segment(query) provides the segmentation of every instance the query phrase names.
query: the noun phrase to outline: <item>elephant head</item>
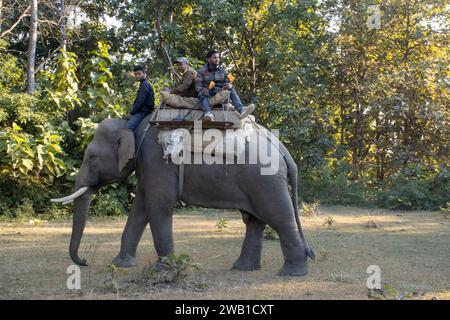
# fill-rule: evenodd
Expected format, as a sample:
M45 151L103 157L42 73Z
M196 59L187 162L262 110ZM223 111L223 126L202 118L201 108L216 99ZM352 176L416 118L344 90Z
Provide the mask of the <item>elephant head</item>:
M125 162L120 158L129 156L129 148L134 150L134 146L121 145L117 148L117 133L119 129L125 125L125 121L116 119L106 119L99 124L92 141L85 151L82 164L77 176L75 186L75 192L67 197L50 200L54 202L70 203L72 200L74 204L74 210L72 232L69 251L71 259L78 265L87 266L86 259L81 259L78 255L78 250L85 226L91 200L91 195L97 191L102 186L126 179L134 170L132 163L129 163L119 172L120 163Z

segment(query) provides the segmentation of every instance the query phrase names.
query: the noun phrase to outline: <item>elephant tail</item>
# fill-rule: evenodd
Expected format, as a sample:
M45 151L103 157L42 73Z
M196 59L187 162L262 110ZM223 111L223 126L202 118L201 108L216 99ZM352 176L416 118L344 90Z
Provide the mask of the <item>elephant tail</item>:
M314 261L316 260L314 251L310 247L305 239L301 225L299 212L298 205L298 186L297 177L298 173L297 166L294 161L291 155L287 151L282 153L287 165L288 173L288 178L289 184L291 188L291 198L294 210L295 217L300 236L303 243L304 243L307 255Z

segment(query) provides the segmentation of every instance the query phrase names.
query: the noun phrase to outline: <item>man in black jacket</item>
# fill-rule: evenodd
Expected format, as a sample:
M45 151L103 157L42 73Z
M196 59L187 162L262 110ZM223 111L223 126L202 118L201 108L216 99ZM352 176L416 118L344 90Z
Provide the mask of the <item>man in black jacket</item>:
M135 66L133 70L134 70L134 76L135 80L140 82L139 90L131 111L126 117L128 121L126 128L130 129L134 131L139 125L142 120L149 114L154 110L154 92L152 87L146 77L146 69L142 66Z
M143 119L154 110L154 92L152 86L146 78L146 69L142 66L136 66L134 69L134 76L135 80L140 82L139 90L131 111L125 117L128 121L125 127L118 130L117 137L119 164L119 171L122 171L126 167L129 162L135 158L135 131Z

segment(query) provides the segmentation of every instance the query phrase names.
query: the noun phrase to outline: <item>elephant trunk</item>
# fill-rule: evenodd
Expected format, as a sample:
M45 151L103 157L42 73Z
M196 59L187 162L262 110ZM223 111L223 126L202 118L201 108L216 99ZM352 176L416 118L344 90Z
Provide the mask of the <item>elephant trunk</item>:
M74 200L74 209L72 231L69 250L70 256L73 262L81 266L87 266L87 263L85 259L81 259L78 255L78 251L81 240L84 230L86 222L87 217L89 212L89 208L91 201L92 188L89 188L83 195L75 199Z

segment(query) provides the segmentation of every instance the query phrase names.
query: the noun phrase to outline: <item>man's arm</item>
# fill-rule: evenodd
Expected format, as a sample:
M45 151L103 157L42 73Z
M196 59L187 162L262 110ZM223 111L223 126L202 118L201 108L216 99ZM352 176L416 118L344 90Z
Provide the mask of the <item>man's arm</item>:
M228 84L231 83L228 77L228 73L226 69L223 69L224 75L224 84Z
M180 94L181 94L187 90L191 85L194 80L194 74L195 73L187 71L189 72L185 72L180 82L176 87L171 90L171 93Z
M226 69L223 69L224 76L223 85L223 89L225 90L229 90L233 87L232 86L230 79L229 80L228 75L229 75Z
M197 72L197 74L195 78L195 88L198 94L200 95L205 91L203 85L203 74L201 72Z
M150 101L149 106L151 113L155 108L155 103L154 92L153 88L149 82L147 82L149 89Z
M146 81L145 81L141 83L137 96L133 104L132 110L131 110L130 114L133 115L141 110L144 106L146 99L149 94L153 94L153 89L152 89L150 84ZM154 107L154 98L153 100L153 109Z

